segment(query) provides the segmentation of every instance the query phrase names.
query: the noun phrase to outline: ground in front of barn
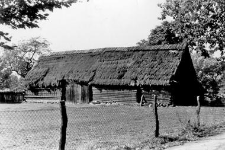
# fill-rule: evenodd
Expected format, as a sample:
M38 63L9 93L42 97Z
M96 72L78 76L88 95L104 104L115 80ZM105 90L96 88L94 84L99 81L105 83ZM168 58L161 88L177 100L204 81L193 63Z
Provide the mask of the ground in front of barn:
M82 150L97 149L119 149L129 147L143 149L142 145L152 138L154 133L154 119L152 109L148 107L144 107L123 105L93 105L85 104L83 105L67 104L68 123L67 132L67 138L66 149L71 150L78 149ZM60 135L61 117L59 103L32 103L15 104L0 104L0 149L5 150L49 150L58 149ZM163 135L174 135L179 133L189 119L193 120L196 108L194 107L170 107L166 108L159 108L160 134ZM201 110L201 122L207 125L216 124L225 122L225 116L224 118L225 109L221 107L214 108L210 107L203 107Z

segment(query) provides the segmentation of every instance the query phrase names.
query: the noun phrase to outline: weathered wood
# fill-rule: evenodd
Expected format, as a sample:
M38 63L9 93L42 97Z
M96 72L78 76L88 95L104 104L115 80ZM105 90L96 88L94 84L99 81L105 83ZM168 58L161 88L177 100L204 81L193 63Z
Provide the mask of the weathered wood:
M200 126L200 107L201 109L200 100L200 96L197 96L197 107L196 112L197 122L197 126Z
M90 94L89 89L90 91L90 85L86 84L80 84L75 82L71 82L67 84L66 90L67 88L66 93L67 102L76 103L89 103L90 101Z
M142 107L144 96L145 95L141 95L140 107L141 105Z
M22 103L23 100L24 102L25 93L23 92L19 92L7 91L3 91L5 92L0 92L0 103Z
M93 100L97 100L103 102L110 102L127 103L137 103L137 98L136 93L137 95L137 90L130 90L126 89L122 90L112 89L99 89L94 87L92 88L93 96Z
M144 95L143 94L141 97L140 107L141 106L146 105L144 104L148 102L146 101Z
M81 103L88 103L89 101L89 92L88 89L89 91L88 85L81 85Z
M160 92L157 92L157 94L152 91L146 92L148 91L143 91L143 96L144 94L145 100L148 102L146 103L151 103L153 104L154 99L154 95L158 95L157 98L157 102L160 103L164 104L165 105L169 105L171 102L171 94L169 92L161 90Z
M66 81L62 80L64 81L61 81L61 93L62 91L61 96L60 106L61 110L61 131L59 145L59 150L65 150L66 138L66 132L68 120L66 109L65 103L66 99Z
M69 82L66 88L66 100L67 102L76 103L81 103L81 85L77 84L74 82Z
M89 97L88 95L89 101L90 102L94 101L93 100L93 97L92 86L90 85L88 85L88 91Z
M155 137L158 137L159 135L159 123L158 116L157 103L157 97L158 96L154 95L153 107L153 111L155 120L155 134L154 132Z

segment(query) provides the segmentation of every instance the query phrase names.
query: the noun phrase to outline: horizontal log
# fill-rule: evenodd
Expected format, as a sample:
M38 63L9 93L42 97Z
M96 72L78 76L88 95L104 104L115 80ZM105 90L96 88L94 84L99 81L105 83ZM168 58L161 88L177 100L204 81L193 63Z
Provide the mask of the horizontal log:
M101 89L93 88L93 100L96 100L104 102L109 102L126 103L136 103L136 92L138 91L134 90L113 90L115 89L111 90Z

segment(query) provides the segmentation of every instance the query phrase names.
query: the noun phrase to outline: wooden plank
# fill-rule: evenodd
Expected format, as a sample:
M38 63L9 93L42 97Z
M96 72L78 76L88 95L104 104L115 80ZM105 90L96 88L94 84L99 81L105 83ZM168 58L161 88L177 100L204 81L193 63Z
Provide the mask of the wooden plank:
M128 89L123 90L107 89L98 89L94 87L92 88L93 94L93 100L96 100L107 103L107 102L111 102L126 103L137 103L136 100L137 102L136 98L136 94L137 90L126 90Z
M88 85L82 85L81 88L81 102L84 103L88 103L89 101L89 94L88 89L89 91Z
M159 92L157 96L157 98L158 104L169 105L171 102L171 94L168 92L163 90ZM143 95L145 96L145 101L146 99L147 103L151 103L153 104L154 99L154 95L151 91L147 92L148 91L143 91Z
M67 102L76 103L80 103L81 101L81 87L80 85L73 82L71 82L71 84L70 82L66 88L66 94Z

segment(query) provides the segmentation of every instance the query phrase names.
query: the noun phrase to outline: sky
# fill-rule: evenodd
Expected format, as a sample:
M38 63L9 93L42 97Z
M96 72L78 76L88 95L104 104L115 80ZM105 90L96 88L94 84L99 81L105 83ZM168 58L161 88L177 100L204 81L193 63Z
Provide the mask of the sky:
M156 5L165 1L166 0L91 0L88 2L82 2L74 3L70 8L56 9L49 15L48 20L39 22L40 28L34 29L21 29L13 30L8 27L1 27L4 31L9 33L12 37L12 43L16 44L22 40L26 40L30 38L39 36L46 39L50 42L50 47L53 52L69 50L81 50L98 48L109 47L119 47L136 46L136 43L142 39L146 39L150 33L150 30L156 27L156 25L160 25L161 20L159 20L161 9Z

